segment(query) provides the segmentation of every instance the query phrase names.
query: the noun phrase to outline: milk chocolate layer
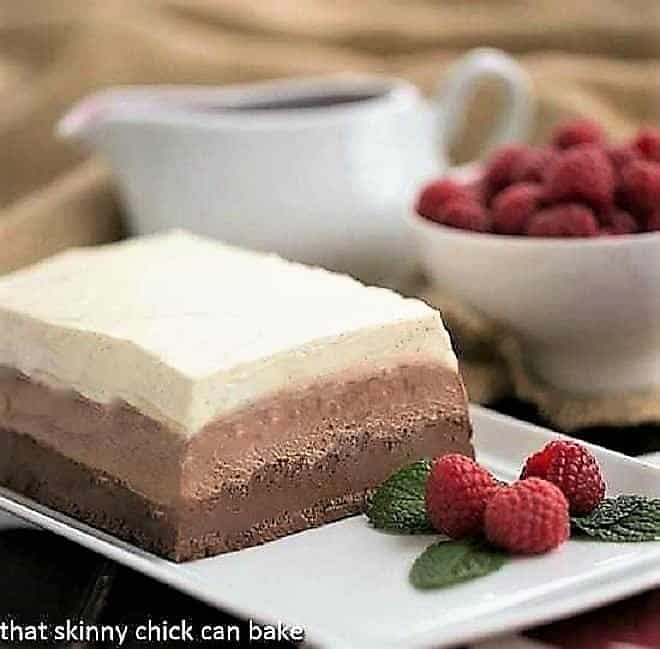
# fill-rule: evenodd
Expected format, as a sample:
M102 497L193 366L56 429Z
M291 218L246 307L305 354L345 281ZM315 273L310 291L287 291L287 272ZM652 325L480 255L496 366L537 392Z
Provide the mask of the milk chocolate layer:
M0 483L157 553L179 561L203 557L256 544L359 512L367 494L393 471L414 460L454 452L473 454L463 387L457 375L443 366L401 365L370 377L346 375L303 389L281 393L209 425L188 440L124 404L103 405L33 382L20 375L5 373L0 386L4 407L0 407Z

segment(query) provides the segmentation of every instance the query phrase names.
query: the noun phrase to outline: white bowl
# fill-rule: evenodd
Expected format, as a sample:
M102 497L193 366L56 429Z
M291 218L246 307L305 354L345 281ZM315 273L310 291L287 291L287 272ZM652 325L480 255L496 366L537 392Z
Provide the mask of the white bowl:
M430 279L437 285L489 317L502 323L519 336L528 368L547 384L574 392L591 393L625 390L639 390L660 385L660 232L610 237L562 239L520 237L468 232L437 224L412 212L408 220L414 234L419 258Z

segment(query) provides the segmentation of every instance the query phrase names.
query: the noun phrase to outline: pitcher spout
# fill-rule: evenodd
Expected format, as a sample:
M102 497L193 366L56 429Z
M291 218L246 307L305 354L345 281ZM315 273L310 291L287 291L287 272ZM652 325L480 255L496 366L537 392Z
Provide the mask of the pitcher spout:
M108 115L108 104L101 95L93 95L76 103L64 117L59 122L56 128L56 132L59 137L66 139L72 139L89 142L93 140L93 136L98 130L101 124L105 122Z
M98 134L112 124L136 121L140 116L143 120L146 115L151 119L159 112L154 110L158 105L142 91L129 88L119 87L98 92L77 102L59 122L56 127L56 132L59 137L95 144Z

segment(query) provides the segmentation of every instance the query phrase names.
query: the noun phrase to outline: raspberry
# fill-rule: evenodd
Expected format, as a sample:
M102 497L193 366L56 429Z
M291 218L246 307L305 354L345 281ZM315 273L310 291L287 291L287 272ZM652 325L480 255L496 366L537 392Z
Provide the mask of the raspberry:
M592 144L603 145L605 142L605 136L600 126L593 121L585 119L577 119L564 123L556 128L553 134L552 143L560 149L565 149L584 144Z
M628 212L621 210L615 210L604 217L605 224L601 230L603 234L617 235L632 234L639 231L639 227L635 219Z
M557 202L566 201L585 202L600 211L607 211L612 205L615 186L615 173L611 162L604 150L593 145L579 145L569 149L561 154L548 168L545 179L548 200Z
M498 489L487 505L484 517L486 538L494 545L510 552L524 554L535 554L547 552L559 546L568 539L570 531L568 504L566 498L559 488L547 481L537 478L530 478L517 482L511 486Z
M532 214L537 210L542 193L541 185L530 183L516 183L501 191L494 199L492 205L492 215L493 231L504 234L521 234L524 230L527 223Z
M617 206L629 212L637 212L635 205L631 205L622 186L623 169L633 161L640 158L639 152L633 146L625 145L607 148L607 154L613 166L615 177L615 202Z
M488 212L478 201L473 198L469 198L457 197L440 206L433 218L440 223L457 228L479 232L487 232L490 228L490 220Z
M622 146L612 147L607 150L607 154L618 178L620 178L624 167L635 159L639 159L639 152L634 147L623 145Z
M660 128L648 128L640 130L633 143L633 145L645 159L656 162L660 162Z
M440 206L452 199L460 197L466 197L470 195L469 190L464 186L454 181L447 179L442 179L430 183L425 186L418 198L416 209L419 214L428 218L433 218Z
M622 178L622 186L627 199L634 205L643 210L652 211L660 205L660 163L643 160L635 160L626 166L623 171Z
M584 447L578 443L560 440L551 442L540 451L532 455L528 458L521 474L521 479L536 477L549 481L558 487L566 497L570 505L571 512L575 514L585 514L591 512L603 499L606 487L598 463L592 454Z
M487 163L485 171L485 179L488 189L492 194L496 193L516 180L515 172L517 165L522 164L522 161L528 158L531 148L525 145L510 145L499 149L491 156Z
M449 454L435 460L426 484L426 506L429 519L437 530L453 538L458 538L479 533L483 526L483 515L487 502L500 487L492 475L470 458L456 454Z
M465 184L465 188L469 195L479 202L485 205L487 198L488 193L486 185L482 176L478 178L469 182Z
M514 182L542 182L546 170L555 159L558 154L553 149L547 148L540 148L538 149L531 149L519 157L513 167L512 173Z
M660 207L649 214L646 225L646 230L650 232L656 231L660 231Z
M598 235L598 223L592 211L588 208L582 205L571 203L566 203L547 208L538 212L531 217L525 229L525 233L530 236L547 237L589 237Z

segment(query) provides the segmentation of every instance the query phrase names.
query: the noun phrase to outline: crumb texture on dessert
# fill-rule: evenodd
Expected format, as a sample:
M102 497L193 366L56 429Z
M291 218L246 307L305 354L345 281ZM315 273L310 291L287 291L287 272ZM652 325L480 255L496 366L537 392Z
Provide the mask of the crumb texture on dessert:
M71 389L101 404L120 400L155 418L166 421L183 436L191 436L214 418L288 386L312 384L315 380L352 368L362 371L381 370L404 362L435 361L456 372L457 363L439 314L419 300L407 299L387 289L367 287L350 277L289 262L274 255L245 251L181 231L175 231L90 249L74 249L0 279L0 364L49 385Z

